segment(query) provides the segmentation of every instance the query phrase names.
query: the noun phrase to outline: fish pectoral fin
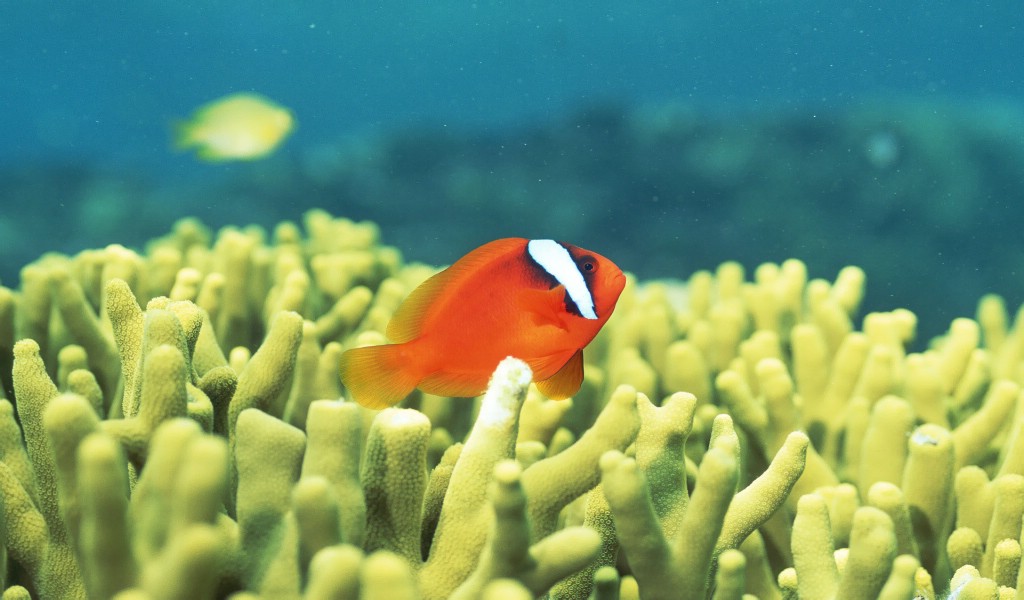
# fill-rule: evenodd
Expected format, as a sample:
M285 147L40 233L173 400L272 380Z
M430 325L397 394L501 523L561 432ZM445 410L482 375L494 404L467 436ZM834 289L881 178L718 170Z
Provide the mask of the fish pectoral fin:
M518 298L521 307L532 315L536 325L554 325L562 329L567 329L564 318L565 310L565 288L561 284L548 290L530 289L523 290L519 293Z
M584 372L584 366L582 349L580 349L552 376L547 379L535 382L539 390L550 399L559 400L567 398L577 393L582 383Z

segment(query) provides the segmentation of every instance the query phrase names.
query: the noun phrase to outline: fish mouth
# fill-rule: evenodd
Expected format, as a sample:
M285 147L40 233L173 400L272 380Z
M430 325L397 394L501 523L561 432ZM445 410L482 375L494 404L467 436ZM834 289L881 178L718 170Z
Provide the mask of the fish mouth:
M611 287L619 293L624 289L626 282L626 275L620 271L615 274L610 283Z

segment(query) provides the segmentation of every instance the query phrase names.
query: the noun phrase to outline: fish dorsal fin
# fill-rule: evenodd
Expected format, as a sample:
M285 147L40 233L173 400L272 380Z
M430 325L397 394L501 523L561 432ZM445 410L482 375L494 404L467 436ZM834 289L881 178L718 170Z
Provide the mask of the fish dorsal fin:
M448 302L459 301L457 290L489 264L507 255L511 251L525 249L526 240L521 238L505 238L490 242L479 247L464 256L447 268L430 277L411 292L398 308L387 326L386 335L391 342L404 343L419 337L424 323Z
M554 375L545 380L535 382L539 390L550 399L561 400L576 394L582 383L584 371L582 348L576 352Z
M449 284L451 276L448 268L431 276L412 291L398 307L387 326L386 331L386 338L395 343L403 343L411 341L419 337L425 316L431 307Z

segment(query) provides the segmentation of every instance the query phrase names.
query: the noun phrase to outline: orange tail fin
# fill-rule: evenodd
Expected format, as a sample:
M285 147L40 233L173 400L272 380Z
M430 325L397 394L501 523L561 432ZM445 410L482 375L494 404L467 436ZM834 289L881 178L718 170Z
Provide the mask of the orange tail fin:
M355 400L364 406L374 409L382 409L398 403L413 391L422 379L414 373L410 373L410 364L403 358L402 343L350 349L342 354L340 365L341 378L346 388Z

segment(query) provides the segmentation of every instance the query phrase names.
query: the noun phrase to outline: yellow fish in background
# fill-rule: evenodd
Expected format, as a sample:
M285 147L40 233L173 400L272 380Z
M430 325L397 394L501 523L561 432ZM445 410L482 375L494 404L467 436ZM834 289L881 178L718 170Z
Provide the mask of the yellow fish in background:
M195 110L190 118L175 125L175 147L180 150L195 148L198 158L214 162L260 159L270 154L294 128L295 121L289 110L258 94L244 92L229 95L203 105Z

